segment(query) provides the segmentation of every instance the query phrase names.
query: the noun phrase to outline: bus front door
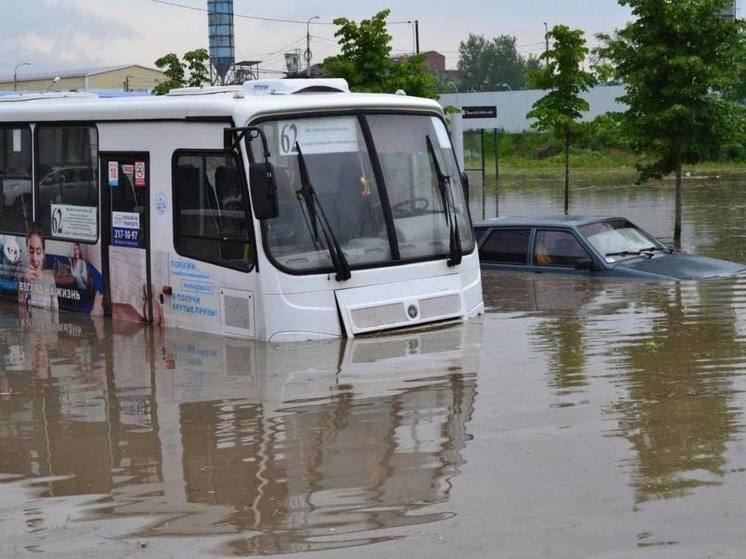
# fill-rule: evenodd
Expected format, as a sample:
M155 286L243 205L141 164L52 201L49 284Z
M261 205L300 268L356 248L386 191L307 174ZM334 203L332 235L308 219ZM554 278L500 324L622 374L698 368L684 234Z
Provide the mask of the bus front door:
M101 172L103 220L102 227L102 254L106 289L104 299L105 312L114 318L140 322L153 322L153 309L150 273L149 226L149 157L147 153L109 153L101 153Z

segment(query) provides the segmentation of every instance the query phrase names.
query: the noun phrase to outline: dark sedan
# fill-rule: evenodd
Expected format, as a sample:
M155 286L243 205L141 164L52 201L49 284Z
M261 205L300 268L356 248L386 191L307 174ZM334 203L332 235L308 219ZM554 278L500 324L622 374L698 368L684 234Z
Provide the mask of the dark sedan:
M557 217L532 218L522 217L492 219L474 224L478 244L482 269L529 271L539 273L564 272L655 279L696 279L733 274L746 270L746 266L732 262L676 252L671 249L626 219L619 217L586 217L561 216Z

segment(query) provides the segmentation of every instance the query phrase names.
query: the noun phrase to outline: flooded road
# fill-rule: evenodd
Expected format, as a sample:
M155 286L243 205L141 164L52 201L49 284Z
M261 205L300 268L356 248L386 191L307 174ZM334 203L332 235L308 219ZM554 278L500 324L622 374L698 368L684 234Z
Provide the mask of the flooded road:
M66 314L21 316L16 306L0 303L0 557L48 555L55 557L170 557L284 555L319 557L687 557L741 557L746 546L746 443L743 412L746 404L746 277L679 283L653 283L555 276L489 273L483 277L487 315L470 323L395 335L278 347L176 330L160 330ZM684 245L704 254L746 261L743 219L746 179L691 181L685 194ZM666 240L673 222L671 187L585 186L573 193L573 207L584 213L624 214ZM532 185L500 191L500 214L548 213L561 208L561 188ZM495 197L483 200L486 212L495 212ZM482 200L471 197L476 217Z

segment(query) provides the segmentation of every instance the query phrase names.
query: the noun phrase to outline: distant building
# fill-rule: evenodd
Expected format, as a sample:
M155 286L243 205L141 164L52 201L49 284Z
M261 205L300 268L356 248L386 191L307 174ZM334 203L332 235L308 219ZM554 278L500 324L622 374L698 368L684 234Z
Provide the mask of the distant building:
M461 77L461 73L457 70L446 70L446 57L442 54L436 51L427 51L419 54L424 55L424 60L426 69L440 80L445 82L452 81L459 81ZM324 77L323 63L312 64L310 71L311 77ZM411 53L398 55L391 59L395 62L400 62L406 60L413 55ZM305 68L301 68L298 75L294 75L288 72L286 77L306 77Z
M112 90L149 92L159 83L165 80L164 74L158 70L138 65L121 65L115 66L69 70L51 71L40 73L36 73L27 66L19 67L15 84L13 75L0 76L0 91L13 91L16 87L19 92L24 91L36 92L50 90L62 91L77 90L77 91ZM56 77L60 78L55 84L54 81Z
M430 72L437 73L446 73L445 63L446 65L446 57L442 54L436 51L427 51L422 53L425 57L425 64L427 68Z
M446 73L445 67L446 59L444 55L436 51L427 51L419 54L424 56L425 65L428 71L438 74ZM398 62L408 59L413 54L402 54L396 56L392 59Z

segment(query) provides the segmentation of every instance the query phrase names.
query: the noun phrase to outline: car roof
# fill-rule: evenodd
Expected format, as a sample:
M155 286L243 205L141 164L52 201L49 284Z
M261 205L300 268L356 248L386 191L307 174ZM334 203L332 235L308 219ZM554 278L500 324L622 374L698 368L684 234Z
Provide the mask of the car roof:
M613 219L626 219L621 217L609 216L574 216L557 215L553 216L521 216L501 217L480 221L474 224L475 227L494 227L498 226L503 227L510 226L533 227L537 226L542 227L575 227L591 223Z

